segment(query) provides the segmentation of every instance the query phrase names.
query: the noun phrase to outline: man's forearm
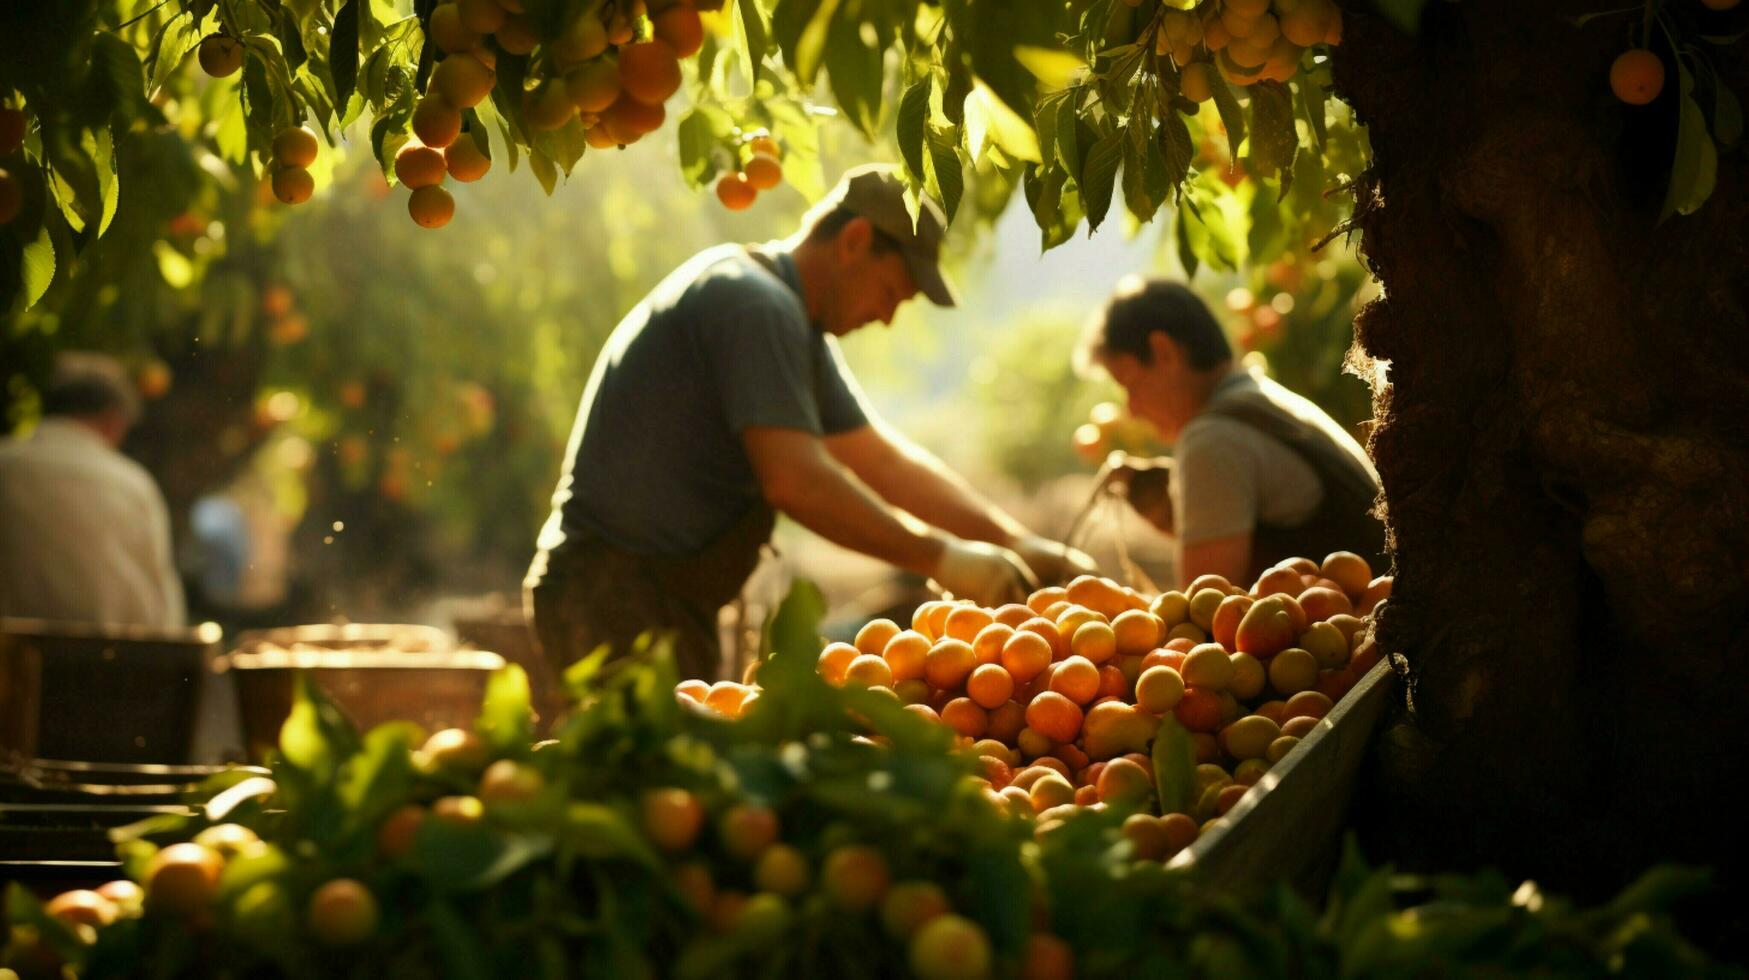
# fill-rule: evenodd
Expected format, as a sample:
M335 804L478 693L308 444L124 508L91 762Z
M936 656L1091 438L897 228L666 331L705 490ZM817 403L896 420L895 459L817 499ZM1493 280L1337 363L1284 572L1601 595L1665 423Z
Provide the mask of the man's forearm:
M784 495L772 501L779 510L808 529L834 543L920 574L928 574L940 557L942 545L939 540L914 530L835 467L823 466L812 475L807 492Z
M1023 525L989 501L927 451L889 435L893 451L886 464L869 473L859 474L887 502L934 526L964 538L1006 545L1029 532Z

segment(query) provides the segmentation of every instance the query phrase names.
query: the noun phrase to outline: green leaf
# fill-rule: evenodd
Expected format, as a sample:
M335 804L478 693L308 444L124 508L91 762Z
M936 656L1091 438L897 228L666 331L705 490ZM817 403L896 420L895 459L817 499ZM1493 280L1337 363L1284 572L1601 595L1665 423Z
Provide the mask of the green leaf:
M529 152L529 165L546 194L550 197L554 192L557 185L559 174L556 166L552 160L544 154L531 148Z
M861 32L862 24L849 16L832 21L824 54L824 58L833 95L848 118L868 139L873 140L877 136L884 83L882 48L865 44ZM822 7L823 11L837 0L828 0Z
M40 227L34 240L24 246L21 265L22 291L25 310L33 307L42 297L53 280L57 266L56 252L48 229L46 225Z
M334 99L337 107L344 107L356 89L359 67L360 19L365 15L359 10L361 0L346 0L336 15L331 36L329 54L329 68L334 84Z
M962 163L956 147L952 144L932 137L929 142L930 175L933 179L947 221L951 223L955 215L964 190Z
M1717 149L1707 131L1704 114L1693 96L1694 79L1678 58L1681 93L1677 139L1667 195L1660 214L1660 221L1674 214L1688 215L1697 210L1712 195L1717 175Z
M1082 89L1076 88L1058 104L1055 129L1058 160L1069 174L1080 174L1082 169L1080 142L1081 125L1078 110Z
M750 82L757 78L758 71L770 46L770 25L758 0L737 0L734 10L734 20L737 46L744 56Z
M1056 91L1068 87L1080 73L1087 69L1086 62L1071 52L1059 49L1028 45L1017 45L1014 50L1015 59L1035 76L1045 91Z
M1117 168L1124 155L1124 133L1115 131L1098 139L1089 149L1085 157L1082 170L1077 179L1089 226L1089 234L1097 230L1107 214L1115 186Z
M717 169L713 159L713 152L718 145L717 124L719 114L726 121L726 115L714 107L700 106L694 108L682 117L677 127L677 138L682 175L689 185L701 189L714 175Z
M1418 33L1421 12L1428 0L1374 0L1374 7L1403 32L1412 36Z
M582 856L597 860L617 858L629 859L653 871L662 867L661 859L625 814L607 805L587 802L571 802L565 808L562 824L564 845Z
M925 74L922 78L908 87L901 99L896 122L896 137L902 157L911 175L921 181L924 175L923 149L930 109L930 98L933 85L933 75Z
M472 891L491 887L529 863L550 853L553 844L550 839L523 834L504 833L482 824L464 824L439 820L424 820L417 830L411 855L413 865L438 890L450 893Z
M282 47L287 65L294 71L304 65L308 60L308 55L304 45L296 14L288 7L279 7L275 33Z
M1246 136L1246 118L1244 113L1225 78L1218 72L1210 72L1213 99L1220 118L1227 131L1229 146L1229 157L1235 160L1239 159L1239 149Z
M1298 144L1292 90L1280 82L1264 81L1250 86L1250 160L1252 173L1259 178L1279 176L1283 181L1282 194L1291 183L1292 164Z
M1159 132L1160 151L1164 162L1166 180L1175 195L1181 193L1182 185L1187 176L1196 151L1184 118L1176 112L1164 113Z
M286 762L321 779L329 778L340 763L358 750L359 742L357 732L332 703L317 688L307 674L300 673L296 682L294 702L280 733L280 752Z
M1195 749L1189 733L1172 716L1164 716L1151 748L1152 765L1162 813L1188 813L1195 801L1192 797L1195 786Z
M814 83L820 65L829 58L828 47L834 24L834 17L840 0L819 0L796 40L793 61L796 77L807 87ZM853 28L857 26L853 18L846 18ZM860 47L860 35L856 40Z
M508 664L493 673L488 682L480 714L474 729L498 755L524 752L533 741L534 731L530 686L524 668L515 664Z
M981 156L983 140L987 139L1011 158L1037 163L1042 161L1037 135L1029 124L1004 103L989 87L979 80L967 100L965 108L968 139L974 161Z
M767 648L772 659L790 658L792 662L805 662L811 669L822 649L820 626L827 607L823 592L810 580L798 579L780 604L766 628Z
M1215 268L1232 269L1238 265L1240 241L1216 192L1199 181L1190 185L1190 193L1183 198L1180 216L1185 238L1200 261Z
M154 93L162 88L201 39L201 30L192 13L185 11L168 22L158 36L150 63L150 76L147 93Z
M1301 79L1297 84L1298 101L1311 134L1312 147L1320 153L1324 152L1328 138L1328 125L1326 117L1327 92L1322 86L1308 79Z
M1713 876L1708 869L1668 865L1660 865L1647 871L1614 898L1605 908L1609 916L1623 918L1637 914L1668 912L1681 899L1706 893L1711 888Z
M1176 216L1174 233L1177 254L1185 271L1186 281L1192 280L1200 264L1196 249L1190 238L1189 211L1192 206L1187 198L1181 193L1179 210Z
M1041 252L1056 247L1072 237L1078 218L1072 218L1070 209L1065 207L1064 189L1069 175L1057 167L1043 168L1034 163L1026 166L1023 184L1023 190L1041 233Z

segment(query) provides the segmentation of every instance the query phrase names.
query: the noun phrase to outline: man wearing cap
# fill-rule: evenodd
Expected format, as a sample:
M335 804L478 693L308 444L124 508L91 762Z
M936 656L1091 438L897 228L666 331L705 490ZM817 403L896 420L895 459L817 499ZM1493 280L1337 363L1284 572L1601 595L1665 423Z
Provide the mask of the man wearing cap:
M665 279L619 323L595 363L571 434L564 467L525 587L526 600L546 658L558 670L605 642L622 654L646 628L670 630L683 676L713 679L718 672L717 612L741 591L780 512L829 540L934 579L945 591L989 606L1020 598L1033 584L1091 570L1087 557L1030 532L923 451L873 416L841 358L835 339L875 322L890 323L898 306L919 292L940 306L955 300L937 265L944 222L927 201L913 224L901 182L888 167L864 167L850 172L791 239L757 246L722 245L698 254Z

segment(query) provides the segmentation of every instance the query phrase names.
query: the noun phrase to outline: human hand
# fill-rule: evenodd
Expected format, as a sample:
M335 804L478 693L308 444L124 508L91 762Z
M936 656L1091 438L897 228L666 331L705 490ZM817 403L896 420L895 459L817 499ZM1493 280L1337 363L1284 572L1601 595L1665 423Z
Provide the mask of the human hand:
M1099 568L1090 556L1065 544L1035 535L1024 535L1013 544L1013 548L1034 574L1041 585L1060 585L1082 574L1099 575Z
M1110 468L1108 479L1111 484L1122 488L1131 506L1142 516L1164 533L1175 534L1175 525L1169 491L1172 473L1172 460L1167 457L1151 458L1114 454L1114 458L1107 464Z
M1024 600L1036 584L1026 563L1014 551L984 542L950 539L945 542L942 554L930 576L941 589L957 598L969 599L982 606L991 607Z

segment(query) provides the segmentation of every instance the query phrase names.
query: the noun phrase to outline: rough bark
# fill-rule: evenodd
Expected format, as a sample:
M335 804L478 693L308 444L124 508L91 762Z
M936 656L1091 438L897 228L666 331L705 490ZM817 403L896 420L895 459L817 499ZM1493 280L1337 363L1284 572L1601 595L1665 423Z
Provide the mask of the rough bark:
M1695 215L1658 222L1675 134L1676 72L1653 105L1631 109L1610 96L1607 69L1640 24L1637 12L1576 27L1565 18L1612 6L1593 2L1523 3L1518 0L1433 1L1413 39L1365 11L1351 11L1335 62L1337 90L1368 127L1375 162L1357 184L1360 245L1386 291L1356 322L1358 346L1390 365L1371 445L1382 477L1398 577L1380 629L1404 683L1381 744L1379 847L1409 865L1493 865L1583 892L1611 887L1655 859L1710 863L1741 879L1746 840L1729 794L1749 749L1749 424L1749 152L1723 152L1714 197ZM1743 46L1706 49L1734 91L1749 94L1749 54Z

